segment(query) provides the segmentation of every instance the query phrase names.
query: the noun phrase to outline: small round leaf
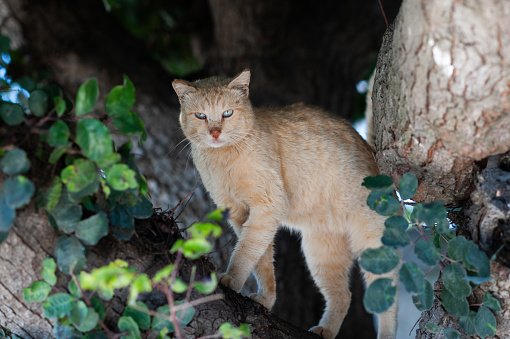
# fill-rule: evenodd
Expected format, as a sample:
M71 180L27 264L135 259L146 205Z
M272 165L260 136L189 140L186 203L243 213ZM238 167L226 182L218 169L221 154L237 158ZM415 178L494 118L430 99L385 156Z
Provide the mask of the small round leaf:
M411 173L406 173L400 178L399 183L399 192L401 199L405 200L410 199L412 198L416 191L418 186L418 181L415 175Z
M362 268L370 272L377 274L382 274L390 271L396 267L399 263L400 257L397 251L392 248L386 246L382 246L382 247L374 249L368 249L362 252L361 254L359 263Z
M375 281L366 289L363 301L366 310L371 313L381 313L389 309L394 302L395 297L396 293L396 286L392 286L392 280L387 278L382 278Z
M76 115L79 116L87 113L91 111L94 107L99 93L97 81L95 78L91 78L81 85L78 91L76 99L75 108Z
M36 90L31 93L31 94L29 98L29 106L30 110L35 116L42 117L46 112L48 108L48 96L44 91L40 90Z
M3 172L9 175L13 175L25 173L29 170L31 165L24 150L16 148L9 151L5 154L1 160L0 166Z
M0 103L0 117L4 120L7 125L12 126L18 125L24 121L25 115L22 108L19 104L15 104L7 102Z

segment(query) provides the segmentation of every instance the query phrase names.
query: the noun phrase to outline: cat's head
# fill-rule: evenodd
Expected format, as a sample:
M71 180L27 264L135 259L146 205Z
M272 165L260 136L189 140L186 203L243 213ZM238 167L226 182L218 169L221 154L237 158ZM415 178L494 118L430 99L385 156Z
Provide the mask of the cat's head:
M232 79L214 77L192 82L177 80L173 81L172 85L179 98L181 106L180 121L182 129L187 138L199 147L215 147L233 146L242 142L250 133L253 123L253 110L248 97L249 93L250 71L247 69Z

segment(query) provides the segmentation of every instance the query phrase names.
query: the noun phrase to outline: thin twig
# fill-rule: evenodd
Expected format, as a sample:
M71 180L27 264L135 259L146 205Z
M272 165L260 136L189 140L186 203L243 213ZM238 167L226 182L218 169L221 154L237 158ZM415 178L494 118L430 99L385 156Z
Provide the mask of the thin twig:
M386 24L387 29L388 27L389 29L389 26L387 18L381 2L381 0L378 0L379 4L380 7Z

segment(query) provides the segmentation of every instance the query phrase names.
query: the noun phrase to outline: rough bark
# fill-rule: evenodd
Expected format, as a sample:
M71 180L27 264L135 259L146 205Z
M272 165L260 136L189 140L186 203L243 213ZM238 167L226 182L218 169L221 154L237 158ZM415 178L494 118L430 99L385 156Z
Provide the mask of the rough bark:
M415 201L443 200L447 203L462 207L461 212L450 215L458 226L457 233L472 239L490 256L501 248L498 257L492 264L492 279L475 290L469 304L479 304L485 292L489 291L501 301L503 310L496 313L498 324L496 338L508 337L510 332L508 303L509 289L508 235L509 223L509 176L508 155L500 156L510 150L510 30L507 24L510 6L507 1L494 0L481 3L474 1L445 1L405 0L394 24L385 35L379 56L373 94L374 120L378 164L383 172L397 179L404 173L409 171L417 175L420 183ZM431 334L424 326L429 322L459 329L458 319L448 316L440 304L436 303L430 311L423 312L416 338L442 338L444 334ZM435 286L435 291L442 288L440 279Z
M374 122L376 133L377 160L382 171L397 179L405 172L410 171L417 175L420 183L416 199L420 201L443 200L448 203L467 198L472 190L478 166L476 162L491 155L506 152L510 147L510 95L510 30L507 21L510 10L510 3L503 0L481 2L473 1L427 1L412 0L404 2L392 30L387 33L380 52L374 88Z

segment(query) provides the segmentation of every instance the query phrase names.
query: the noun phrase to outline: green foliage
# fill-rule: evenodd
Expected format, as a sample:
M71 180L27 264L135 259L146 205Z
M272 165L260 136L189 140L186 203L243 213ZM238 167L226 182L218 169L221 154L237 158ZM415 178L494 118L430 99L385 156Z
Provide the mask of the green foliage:
M395 298L396 292L396 286L393 285L393 280L386 278L382 278L373 282L367 289L364 296L363 301L365 307L368 312L375 313L381 313L387 310L393 303Z
M232 326L232 324L231 324L227 322L227 323L222 324L219 329L219 333L222 337L223 338L238 339L245 338L250 338L251 333L248 325L244 324L241 325L237 328Z
M0 102L0 116L7 125L11 126L15 126L20 124L25 120L25 115L21 106L20 105L7 102Z
M78 116L86 114L90 112L94 107L99 94L98 85L96 79L93 78L88 80L83 84L80 87L77 93L76 101L75 106L76 115Z
M416 204L407 200L412 198L418 187L418 182L413 174L407 173L400 178L398 185L398 195L402 200L398 203L391 178L381 175L365 178L363 185L371 191L367 199L368 206L379 214L390 217L385 220L385 228L381 241L386 246L376 249L366 249L360 256L360 265L363 269L376 274L386 273L394 269L401 260L399 253L392 249L410 245L414 247L414 252L420 261L429 266L435 266L444 257L442 276L444 287L440 292L440 303L451 316L459 318L459 324L466 334L483 338L495 335L496 319L491 310L502 310L499 301L487 292L484 296L481 306L469 304L468 299L478 285L490 279L490 259L475 243L462 236L455 236L450 227L450 223L447 218L447 211L442 201ZM413 302L418 310L423 311L431 310L434 300L434 293L431 283L425 279L425 274L415 262L403 261L399 273L400 280L411 295ZM383 312L391 306L394 296L391 279L384 278L375 281L367 289L364 299L365 308L370 312L378 313ZM443 331L446 338L459 338L460 332L452 328L442 328L429 322L425 327L432 333ZM407 233L411 229L418 231L419 239L412 244ZM403 208L403 216L394 214L407 204L412 204L412 214L407 208ZM441 248L446 248L446 255L441 254L445 251Z
M370 272L378 274L382 274L390 271L395 268L398 264L400 259L398 252L391 248L386 246L375 249L369 249L363 252L360 257L360 266L364 269Z

